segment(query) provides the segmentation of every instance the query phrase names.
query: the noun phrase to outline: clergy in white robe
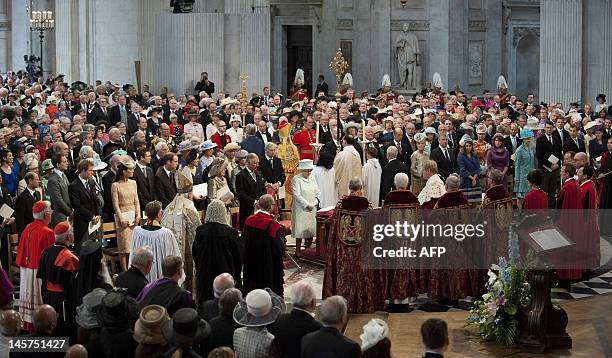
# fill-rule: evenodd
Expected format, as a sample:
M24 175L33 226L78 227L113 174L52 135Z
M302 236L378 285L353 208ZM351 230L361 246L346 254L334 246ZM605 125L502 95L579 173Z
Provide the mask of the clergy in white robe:
M162 260L168 256L181 256L179 249L178 243L173 233L170 229L164 228L159 224L158 220L153 220L145 225L136 227L133 231L133 236L130 249L130 252L134 252L137 248L146 246L150 248L153 254L153 264L150 273L146 276L150 283L163 277L162 272ZM130 266L132 263L132 259L133 255L130 255ZM161 215L161 202L159 207ZM147 207L154 202L150 202Z
M322 151L319 156L317 163L311 174L311 175L315 180L319 188L319 198L320 208L335 207L338 201L338 194L335 182L335 170L333 166L333 155L327 151Z
M345 136L343 140L343 150L337 154L334 161L335 175L335 182L337 186L339 199L349 194L349 181L354 178L358 178L361 179L362 173L362 168L361 157L353 145L356 140L350 136Z
M367 152L367 161L362 170L363 194L370 202L373 208L379 207L382 172L382 168L376 156L376 148L370 147Z

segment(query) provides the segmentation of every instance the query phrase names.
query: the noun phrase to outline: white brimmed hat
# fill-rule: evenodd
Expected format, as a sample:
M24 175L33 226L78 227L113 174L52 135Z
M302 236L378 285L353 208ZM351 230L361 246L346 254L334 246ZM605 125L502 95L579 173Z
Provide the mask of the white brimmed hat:
M270 288L264 289L256 289L248 293L245 299L241 300L236 306L233 313L233 317L236 323L248 327L255 327L266 326L274 322L279 315L284 312L286 307L282 298L274 293Z
M299 164L297 169L298 171L303 170L312 170L314 169L314 165L313 160L309 159L304 159L299 161Z

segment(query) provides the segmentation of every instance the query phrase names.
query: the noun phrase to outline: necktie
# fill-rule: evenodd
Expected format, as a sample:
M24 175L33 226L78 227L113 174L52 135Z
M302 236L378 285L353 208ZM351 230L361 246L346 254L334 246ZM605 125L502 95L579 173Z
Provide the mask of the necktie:
M552 136L548 136L549 141L552 145L553 143L553 141Z
M444 152L445 158L449 161L450 161L449 152L448 154L448 149L446 148L444 148Z
M270 166L273 170L273 158L270 158L269 160Z
M147 174L146 167L142 168L144 167L141 167L141 170L145 179L147 178Z
M40 194L39 192L35 190L34 193L33 198L34 196L35 201L40 201L41 199Z
M401 156L402 152L401 144L400 142L396 142L397 150L398 148L398 152Z
M577 147L579 148L579 146L578 139L576 138L574 139Z
M91 187L88 181L85 182L85 187L88 192L91 193Z
M62 178L64 182L66 185L67 187L69 184L69 182L65 174L62 174Z

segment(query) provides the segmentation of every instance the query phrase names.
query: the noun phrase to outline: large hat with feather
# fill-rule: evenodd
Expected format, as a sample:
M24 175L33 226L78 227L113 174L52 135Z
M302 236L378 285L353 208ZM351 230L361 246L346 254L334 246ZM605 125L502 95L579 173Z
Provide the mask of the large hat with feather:
M443 85L441 75L437 72L436 71L433 75L432 83L434 88L441 90L443 89Z
M300 87L304 85L305 83L304 71L301 69L297 69L294 81L294 84Z
M390 77L388 74L384 74L382 80L382 87L389 87L391 86L391 82Z
M501 74L498 78L497 83L497 88L499 89L503 89L501 88L507 89L508 87L508 85L504 76L502 75Z
M351 73L346 73L342 82L343 85L347 85L352 87L353 85L353 79Z

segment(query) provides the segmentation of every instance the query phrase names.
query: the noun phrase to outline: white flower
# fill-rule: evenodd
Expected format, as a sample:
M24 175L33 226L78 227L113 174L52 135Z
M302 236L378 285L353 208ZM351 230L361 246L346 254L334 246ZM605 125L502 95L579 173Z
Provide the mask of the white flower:
M489 270L488 273L489 280L488 281L488 285L493 285L497 279L497 276L493 271Z

